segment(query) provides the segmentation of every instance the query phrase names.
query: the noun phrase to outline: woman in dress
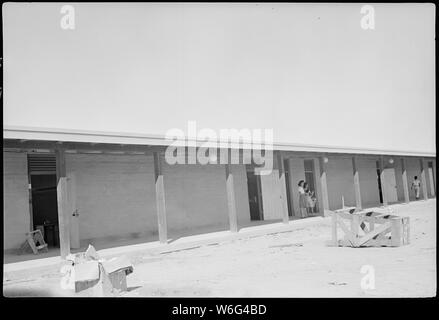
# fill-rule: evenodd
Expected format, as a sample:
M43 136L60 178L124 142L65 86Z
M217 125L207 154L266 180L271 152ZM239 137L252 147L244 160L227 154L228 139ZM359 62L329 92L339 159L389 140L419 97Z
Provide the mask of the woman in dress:
M306 195L304 187L304 180L300 180L298 184L299 202L299 207L301 218L303 218L307 217L307 204Z

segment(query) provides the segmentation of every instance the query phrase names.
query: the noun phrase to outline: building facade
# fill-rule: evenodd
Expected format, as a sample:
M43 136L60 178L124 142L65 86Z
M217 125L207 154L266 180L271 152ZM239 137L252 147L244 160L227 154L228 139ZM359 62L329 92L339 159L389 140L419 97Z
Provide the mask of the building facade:
M347 205L365 208L415 200L415 194L410 187L415 175L421 180L421 199L434 198L436 193L436 157L390 154L373 154L274 150L274 170L268 175L255 175L256 166L249 164L184 164L168 165L164 159L164 146L12 139L5 139L3 153L4 177L4 252L16 250L24 241L26 232L48 225L54 225L55 237L48 243L54 247L61 246L61 255L65 256L72 249L83 247L91 243L98 245L108 243L160 241L165 242L181 236L208 232L230 230L238 233L240 228L263 222L282 221L286 223L300 217L297 185L300 180L306 180L317 197L316 209L308 214L326 216L329 210L335 210Z

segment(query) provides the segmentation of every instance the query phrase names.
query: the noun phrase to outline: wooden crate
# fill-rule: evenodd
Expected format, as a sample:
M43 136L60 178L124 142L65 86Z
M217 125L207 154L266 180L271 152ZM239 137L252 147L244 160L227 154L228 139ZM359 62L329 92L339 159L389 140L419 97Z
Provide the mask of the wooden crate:
M366 210L362 211L358 211L354 208L348 208L331 212L332 218L332 244L336 246L345 246L358 247L373 246L377 247L382 246L389 246L396 247L409 244L409 218L390 214L371 211ZM338 237L338 230L339 226L344 233L344 238L339 240Z

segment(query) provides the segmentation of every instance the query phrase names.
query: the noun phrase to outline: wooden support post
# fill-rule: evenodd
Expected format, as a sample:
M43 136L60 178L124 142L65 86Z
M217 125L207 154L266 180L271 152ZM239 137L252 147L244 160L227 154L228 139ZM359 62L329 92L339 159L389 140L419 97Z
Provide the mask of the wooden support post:
M404 197L404 201L405 203L409 203L410 201L409 194L409 190L407 176L406 163L405 158L401 158L402 179Z
M63 260L70 254L70 242L69 207L67 189L67 181L66 174L65 157L64 150L60 147L55 148L56 160L57 184L57 195L58 217L58 224L60 244L60 255Z
M70 172L67 178L67 183L69 204L70 238L70 245L72 249L80 249L79 228L79 212L77 208L76 199L76 177L74 172Z
M432 163L432 167L433 183L434 187L435 195L437 195L437 182L436 165L436 160L433 160Z
M282 153L278 151L277 154L277 158L279 174L279 181L281 189L281 195L280 200L281 198L282 212L282 219L283 223L287 224L289 223L288 206L288 201L286 188L286 184L285 171L283 157Z
M355 155L352 159L353 170L355 198L356 202L356 208L359 210L363 209L362 208L362 204L361 193L359 175L357 163L357 158Z
M388 205L387 192L386 185L386 181L384 171L384 157L382 156L380 156L379 163L380 175L381 189L383 201L383 206L387 206Z
M236 207L235 195L234 182L232 170L231 165L231 151L228 155L228 160L226 164L225 163L226 181L227 197L228 211L230 230L232 232L237 232L238 230L237 218Z
M297 211L295 208L296 200L298 198L296 195L296 191L298 194L297 188L295 188L293 168L292 163L292 159L287 159L286 163L288 172L288 179L289 189L288 187L291 215L291 216L295 216ZM300 216L300 213L297 214Z
M421 184L424 200L428 200L427 180L426 177L426 168L423 157L419 159L420 163L421 173Z
M166 208L165 199L164 180L163 176L162 167L161 154L157 151L153 153L154 161L155 184L156 194L156 204L158 223L158 227L159 239L160 243L167 243L167 231Z
M329 202L327 185L326 164L324 160L324 157L319 157L320 176L321 192L321 200L322 198L321 210L323 210L323 215L328 217L329 213Z

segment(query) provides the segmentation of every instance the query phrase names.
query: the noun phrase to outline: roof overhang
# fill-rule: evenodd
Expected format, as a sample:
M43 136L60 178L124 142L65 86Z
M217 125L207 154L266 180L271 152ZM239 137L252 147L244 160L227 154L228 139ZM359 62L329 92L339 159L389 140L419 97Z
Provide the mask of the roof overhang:
M41 140L46 141L73 142L114 144L133 145L166 146L170 145L172 141L165 138L165 136L149 135L142 135L130 133L124 133L57 129L18 127L3 127L3 139ZM326 153L359 154L382 155L392 155L422 157L436 157L436 152L424 152L404 150L391 150L371 149L337 146L311 145L292 143L282 143L274 142L272 150ZM204 141L188 140L182 141L182 143L189 142L196 145L201 145L211 147ZM233 147L237 144L229 144L218 140L215 144L216 147ZM247 147L261 148L260 144L254 144L247 142L242 143Z

